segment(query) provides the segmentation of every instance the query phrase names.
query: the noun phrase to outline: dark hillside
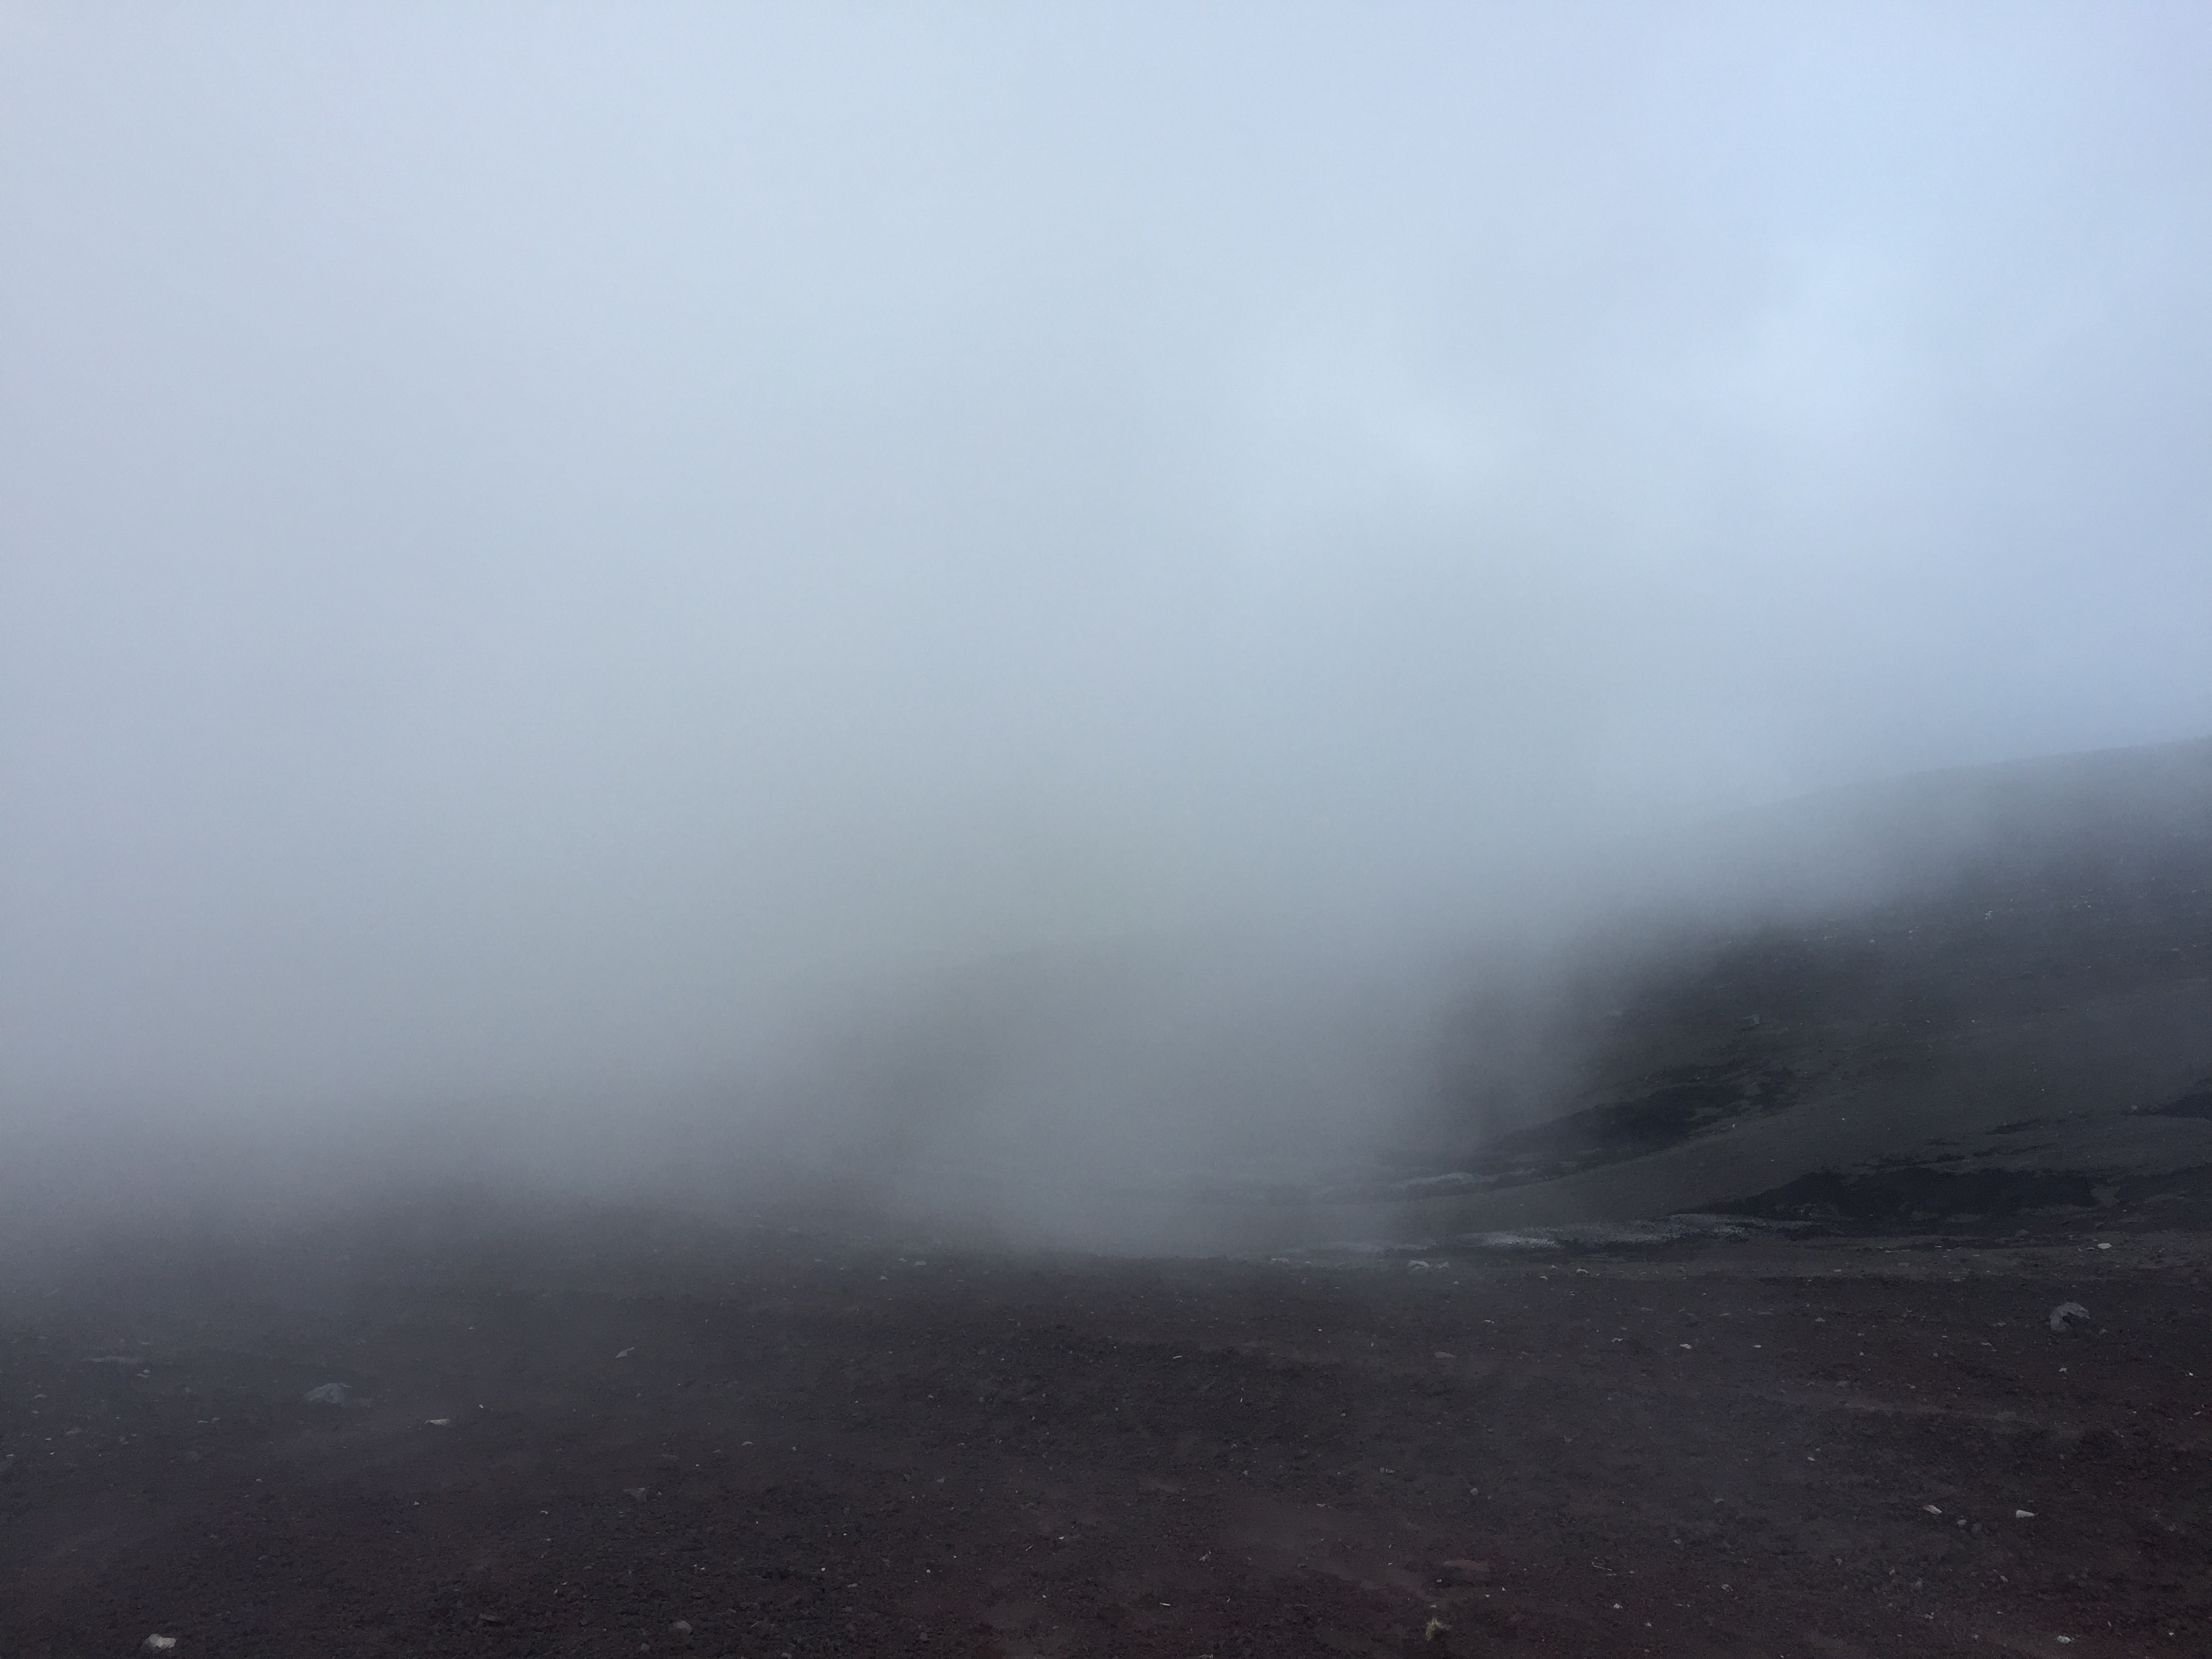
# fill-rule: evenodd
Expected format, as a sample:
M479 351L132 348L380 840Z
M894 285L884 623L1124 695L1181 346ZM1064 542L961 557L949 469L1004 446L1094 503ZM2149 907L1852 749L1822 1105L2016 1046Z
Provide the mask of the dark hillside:
M1595 945L1589 960L1632 964L1571 981L1553 1028L1559 1040L1588 1043L1589 1065L1568 1088L1512 1115L1475 1050L1410 1162L1473 1223L1478 1189L1511 1218L1606 1217L1717 1205L1816 1173L1883 1159L1956 1157L1966 1141L2011 1121L2066 1122L2067 1133L2045 1151L2103 1171L2150 1171L2185 1157L2212 1164L2212 1142L2186 1107L2212 1080L2212 742L1942 775L1802 802L1725 827L1729 853L1753 882L1804 896L1784 920L1732 927L1674 918L1661 946ZM1889 872L1882 897L1852 896L1875 867ZM2023 1147L1991 1142L1990 1154L2017 1164ZM2160 1129L2113 1121L2155 1115Z

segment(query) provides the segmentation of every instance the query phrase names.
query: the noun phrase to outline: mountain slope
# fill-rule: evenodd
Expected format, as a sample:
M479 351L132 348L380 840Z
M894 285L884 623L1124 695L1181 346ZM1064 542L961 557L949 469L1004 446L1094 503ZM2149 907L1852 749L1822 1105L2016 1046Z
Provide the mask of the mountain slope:
M1419 1227L1486 1226L1638 1216L1742 1201L1816 1172L1865 1170L1883 1160L1954 1169L2147 1175L2212 1163L2212 1119L2166 1109L2212 1086L2212 741L1936 775L1817 798L1740 819L1666 854L1708 897L1650 917L1591 945L1553 1022L1556 1042L1586 1044L1587 1059L1574 1084L1504 1124L1478 1053L1414 1152L1429 1198L1408 1206Z

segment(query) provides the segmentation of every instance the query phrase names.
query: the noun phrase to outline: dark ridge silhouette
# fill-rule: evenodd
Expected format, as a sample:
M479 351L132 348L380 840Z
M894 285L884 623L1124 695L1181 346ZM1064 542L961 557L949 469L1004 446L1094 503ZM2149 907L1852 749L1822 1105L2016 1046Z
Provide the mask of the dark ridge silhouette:
M1415 1231L1543 1220L1613 1219L1724 1206L1803 1180L1847 1182L1875 1158L2051 1159L2113 1174L2212 1162L2212 1139L2176 1122L2167 1133L2143 1120L2203 1119L2202 1081L2212 1072L2212 740L1952 771L1839 791L1728 821L1703 842L1670 842L1658 862L1699 874L1673 902L1646 900L1636 920L1592 930L1542 994L1504 982L1465 1022L1477 1034L1510 1025L1514 1010L1540 1009L1544 1041L1578 1057L1580 1069L1536 1088L1475 1041L1396 1163L1416 1181L1458 1173L1403 1223ZM2007 1139L2045 1121L2057 1123L2039 1153Z

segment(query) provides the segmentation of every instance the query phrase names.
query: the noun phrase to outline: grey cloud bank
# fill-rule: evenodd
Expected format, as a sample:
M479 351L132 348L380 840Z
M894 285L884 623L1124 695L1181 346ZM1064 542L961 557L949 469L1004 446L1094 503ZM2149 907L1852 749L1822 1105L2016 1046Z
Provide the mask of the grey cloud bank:
M0 1109L20 1125L91 1109L165 1116L173 1126L506 1098L631 1102L750 1078L793 1030L1022 952L1172 953L1197 936L1328 940L1131 994L1129 1039L1036 1042L1049 1081L1012 1066L1054 1123L1099 1125L1127 1106L1127 1053L1205 1011L1415 977L1427 953L1650 828L1884 772L2193 735L2212 726L2212 118L2201 95L2209 33L2183 9L18 9L0 16ZM1288 1068L1311 1097L1286 1120L1321 1134L1327 1103L1389 1091L1283 1056L1225 1012L1137 1115L1148 1125L1211 1098L1281 1103Z

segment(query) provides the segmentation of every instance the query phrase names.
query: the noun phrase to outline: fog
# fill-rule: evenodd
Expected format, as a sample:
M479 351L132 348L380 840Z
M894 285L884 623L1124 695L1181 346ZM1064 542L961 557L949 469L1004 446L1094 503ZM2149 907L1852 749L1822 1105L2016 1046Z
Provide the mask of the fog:
M0 25L0 1115L21 1146L191 1149L408 1125L412 1145L583 1170L708 1139L947 1174L945 1203L989 1206L1046 1166L1094 1194L1158 1171L1349 1156L1418 1098L1468 966L1528 961L1644 837L1855 780L2212 731L2209 22L2184 8L678 7L28 7Z

